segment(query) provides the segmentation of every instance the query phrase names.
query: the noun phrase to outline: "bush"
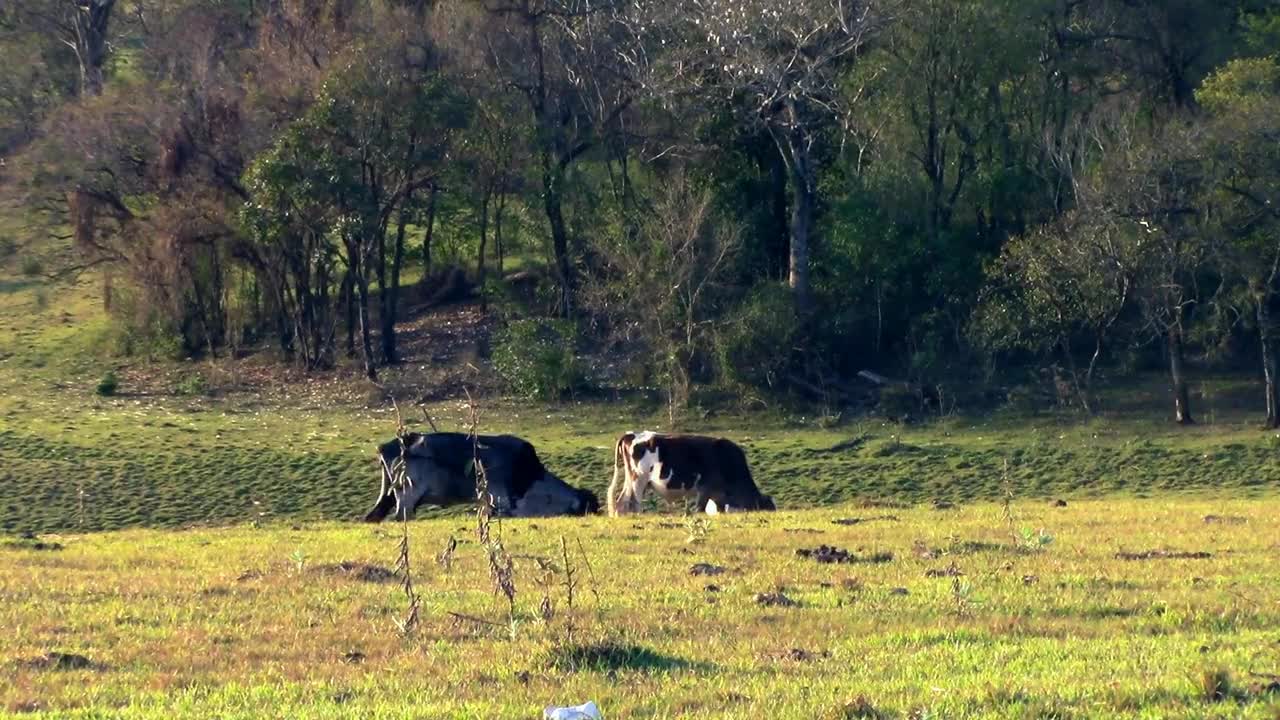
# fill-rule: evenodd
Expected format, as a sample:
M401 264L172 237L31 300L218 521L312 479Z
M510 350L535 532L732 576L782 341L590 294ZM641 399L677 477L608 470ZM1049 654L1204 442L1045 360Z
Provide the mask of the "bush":
M204 376L198 372L182 378L175 386L175 392L180 395L198 396L207 394L209 390L207 382Z
M905 385L895 383L882 387L879 392L878 408L885 417L897 421L906 420L919 417L922 412L922 405L920 396L915 390Z
M6 261L17 253L17 243L12 237L6 236L0 236L0 261Z
M113 371L108 371L103 376L98 383L96 387L96 394L106 397L115 395L118 389L119 384L118 379Z
M734 315L721 330L716 340L716 359L722 378L729 385L765 390L772 390L784 387L793 362L792 348L796 345L801 330L790 289L778 284L767 284L756 288L741 304Z
M33 277L42 274L43 270L43 265L39 259L34 257L27 257L22 260L20 271L23 275L29 277Z
M496 337L493 350L493 362L497 371L516 393L526 397L542 399L556 399L573 390L581 384L583 377L582 368L574 352L575 326L569 320L534 319L514 320Z

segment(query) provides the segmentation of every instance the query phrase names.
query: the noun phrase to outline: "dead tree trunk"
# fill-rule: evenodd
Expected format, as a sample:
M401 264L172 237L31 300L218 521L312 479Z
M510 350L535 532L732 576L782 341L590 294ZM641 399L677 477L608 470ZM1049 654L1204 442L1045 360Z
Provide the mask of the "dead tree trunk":
M1277 356L1277 350L1274 336L1275 332L1271 310L1269 294L1265 294L1256 301L1256 312L1260 338L1264 376L1264 387L1266 411L1265 427L1269 429L1280 428L1280 389L1277 376L1280 375L1280 360Z
M1182 425L1191 425L1195 422L1191 413L1189 398L1189 391L1185 376L1184 361L1182 309L1178 308L1174 310L1174 321L1170 326L1167 332L1168 347L1171 377L1173 387L1175 410L1175 421Z

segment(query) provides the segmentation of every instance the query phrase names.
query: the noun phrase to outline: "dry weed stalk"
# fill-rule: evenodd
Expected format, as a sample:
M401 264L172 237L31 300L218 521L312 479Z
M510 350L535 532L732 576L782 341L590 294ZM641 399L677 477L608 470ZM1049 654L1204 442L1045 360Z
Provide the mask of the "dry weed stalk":
M574 641L574 606L575 590L577 586L576 573L569 554L566 541L563 534L560 538L564 578L563 583L566 589L567 601L566 624L567 640L571 645Z
M496 534L490 530L494 517L493 497L488 489L487 473L479 454L479 435L480 413L469 391L464 387L468 402L468 425L473 447L472 465L474 473L477 504L477 538L486 550L491 578L494 584L495 593L499 592L506 598L509 630L514 639L517 624L515 599L517 592L513 559L503 544L500 519Z
M409 603L403 620L394 620L402 636L410 636L418 625L421 600L413 585L408 516L409 512L401 512L401 526L402 532L398 547L395 571L401 578L401 586ZM400 449L400 453L389 469L391 474L391 484L403 495L404 490L413 483L408 473L408 446L406 439L408 433L394 395L390 394L391 400L396 416L397 427L396 434Z

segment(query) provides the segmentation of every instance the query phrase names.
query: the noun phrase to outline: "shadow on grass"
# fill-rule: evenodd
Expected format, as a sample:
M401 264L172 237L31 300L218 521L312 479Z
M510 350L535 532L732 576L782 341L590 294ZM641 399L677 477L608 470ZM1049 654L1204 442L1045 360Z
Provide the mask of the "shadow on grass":
M710 670L715 668L709 663L692 661L682 658L664 654L638 645L608 641L590 643L578 643L552 649L549 653L548 664L558 670L568 672L594 671L601 672L639 671L644 672L667 672L679 670Z

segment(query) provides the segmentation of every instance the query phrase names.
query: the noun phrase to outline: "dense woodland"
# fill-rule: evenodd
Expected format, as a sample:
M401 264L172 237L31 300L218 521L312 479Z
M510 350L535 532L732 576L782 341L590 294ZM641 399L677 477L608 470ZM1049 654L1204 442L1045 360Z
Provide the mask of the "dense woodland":
M93 270L109 312L137 343L167 343L177 354L222 356L268 351L317 371L354 361L371 377L398 360L396 324L411 303L472 286L490 311L532 343L547 332L624 362L635 382L661 385L679 405L698 387L722 386L753 395L838 396L864 368L927 386L976 387L1004 376L1046 377L1061 402L1096 412L1096 378L1162 368L1170 377L1176 420L1194 422L1188 385L1196 373L1225 368L1259 377L1258 417L1280 427L1280 3L1270 0L10 0L0 0L0 185L25 224L3 243L8 262L63 279Z

